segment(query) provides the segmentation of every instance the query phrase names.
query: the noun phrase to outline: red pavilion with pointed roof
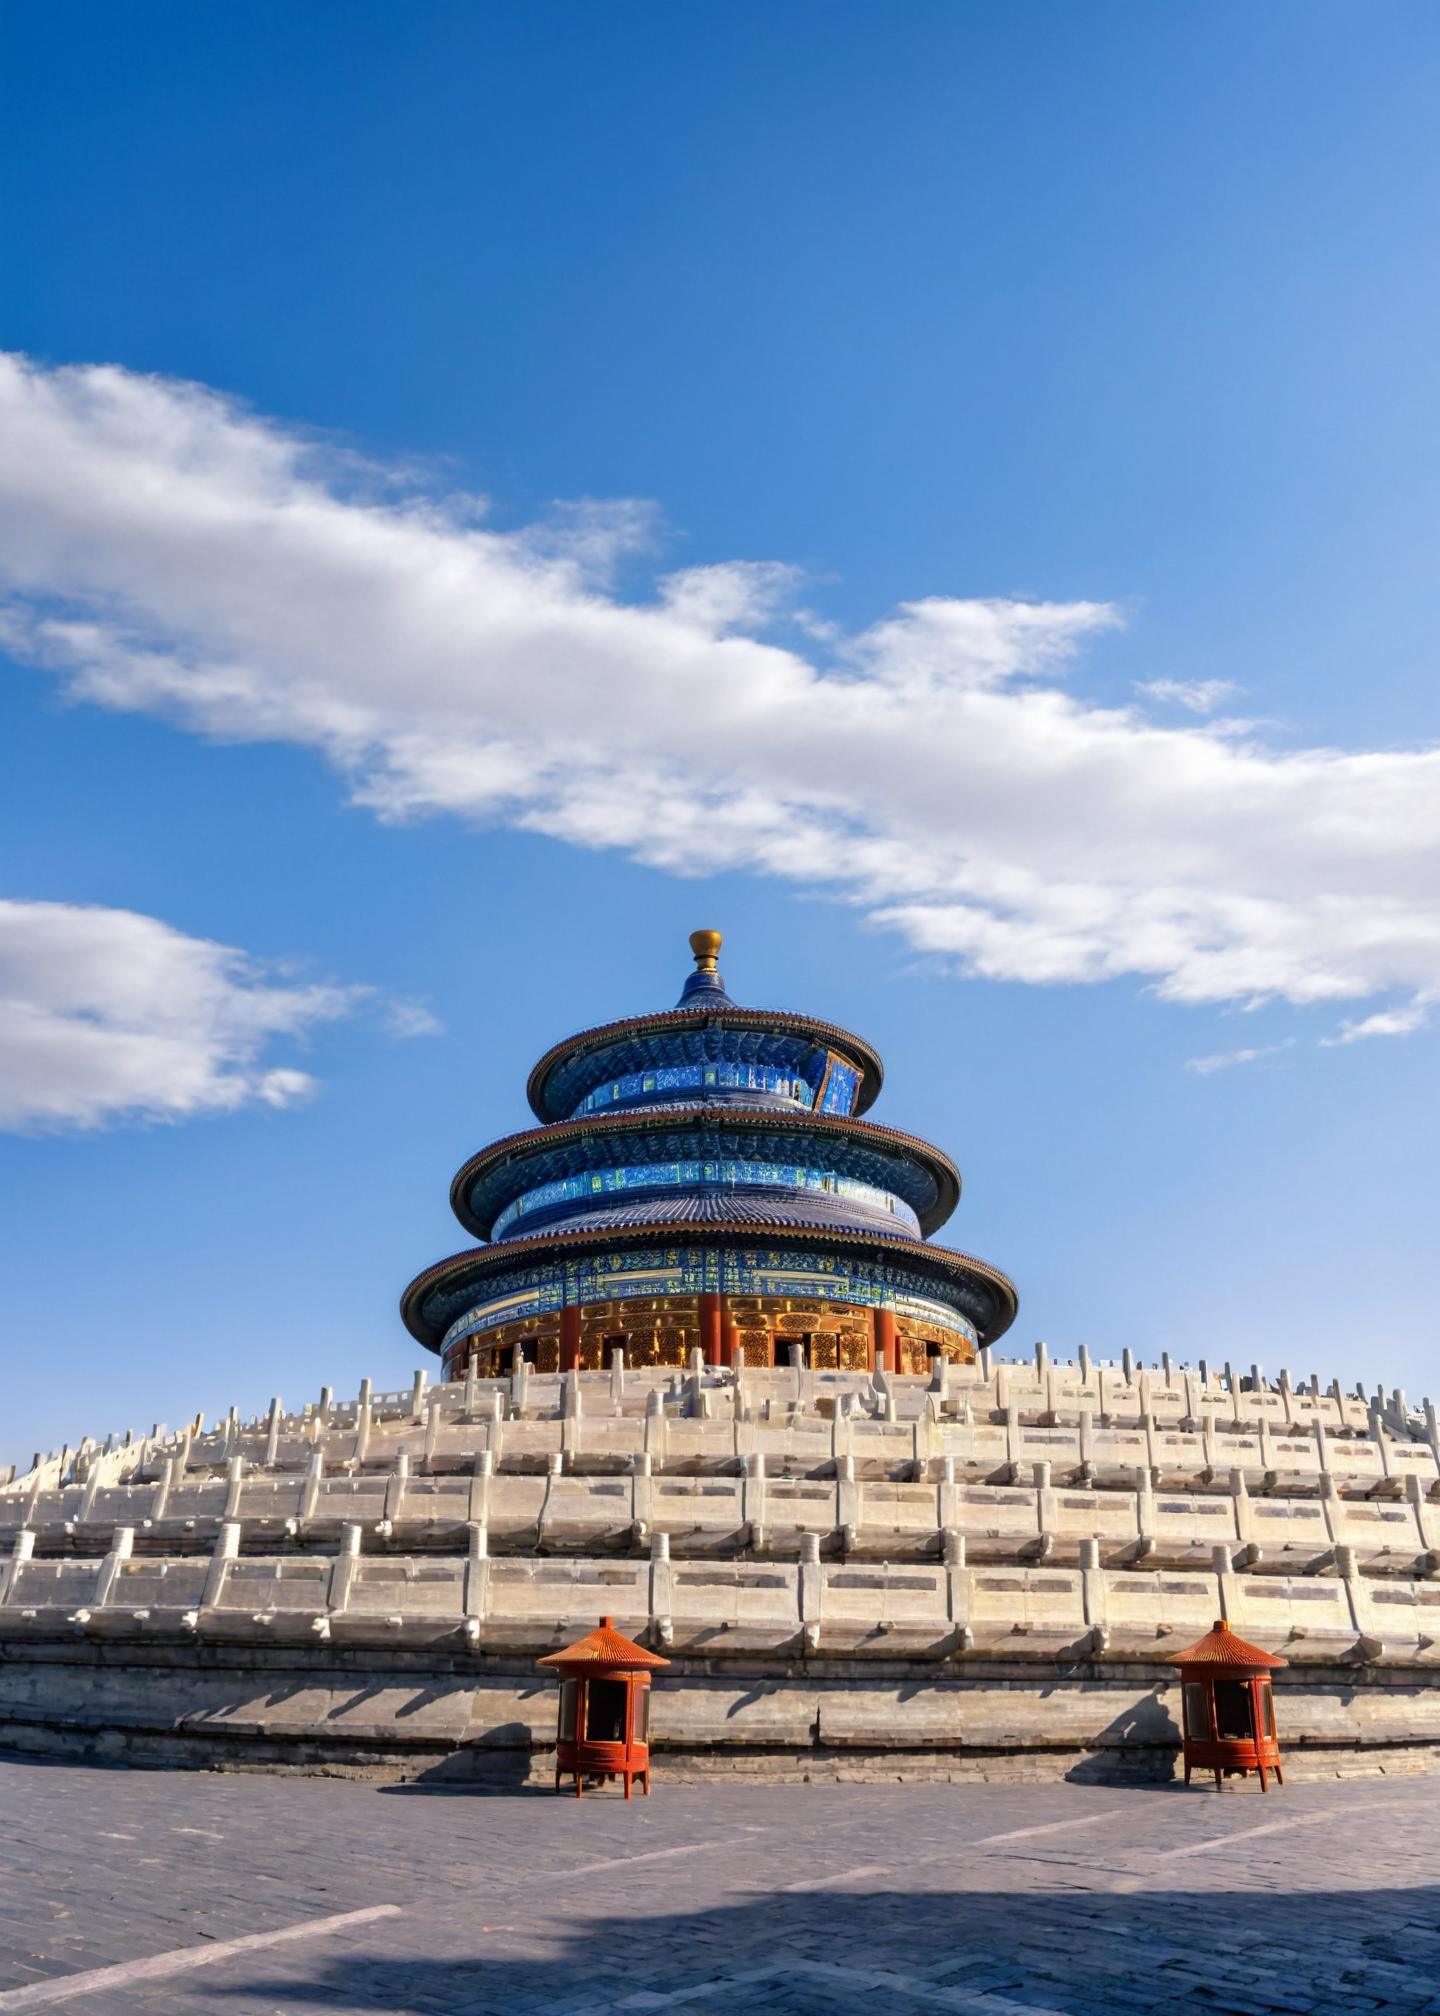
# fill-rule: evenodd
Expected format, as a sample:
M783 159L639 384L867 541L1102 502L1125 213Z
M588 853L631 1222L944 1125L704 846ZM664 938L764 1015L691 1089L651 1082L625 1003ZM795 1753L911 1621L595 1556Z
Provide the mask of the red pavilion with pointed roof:
M1245 1641L1220 1617L1207 1634L1185 1651L1170 1656L1167 1662L1180 1667L1184 1718L1183 1739L1185 1782L1189 1784L1193 1767L1213 1770L1218 1791L1224 1776L1257 1772L1264 1793L1269 1770L1283 1786L1270 1674L1289 1662Z
M557 1731L556 1792L566 1771L574 1774L576 1797L582 1796L584 1777L623 1778L625 1799L630 1799L633 1780L641 1779L646 1797L650 1789L648 1714L651 1673L671 1663L634 1642L615 1629L611 1618L605 1615L594 1630L569 1647L540 1659L539 1666L555 1669L561 1677Z

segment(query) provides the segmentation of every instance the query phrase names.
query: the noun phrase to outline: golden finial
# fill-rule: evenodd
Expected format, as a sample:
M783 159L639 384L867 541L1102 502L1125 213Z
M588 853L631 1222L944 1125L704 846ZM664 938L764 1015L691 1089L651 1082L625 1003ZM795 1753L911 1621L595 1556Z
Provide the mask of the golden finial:
M697 930L689 935L689 944L694 958L697 971L704 974L715 974L718 969L718 955L722 942L722 934L714 930Z

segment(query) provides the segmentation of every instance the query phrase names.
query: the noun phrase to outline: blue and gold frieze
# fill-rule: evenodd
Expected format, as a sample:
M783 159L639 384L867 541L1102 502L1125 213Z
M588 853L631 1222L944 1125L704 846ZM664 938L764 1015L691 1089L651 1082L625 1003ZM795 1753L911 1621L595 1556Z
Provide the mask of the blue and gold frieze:
M725 1028L702 1025L632 1033L613 1044L577 1055L555 1068L546 1089L552 1112L578 1116L592 1092L630 1077L685 1067L751 1066L807 1083L812 1104L830 1062L830 1053L812 1038L785 1031Z
M858 1072L832 1053L817 1102L818 1110L827 1115L848 1116L853 1110L860 1082Z
M808 1110L816 1105L816 1084L793 1069L727 1061L714 1064L688 1063L629 1073L598 1085L576 1106L573 1117L622 1109L630 1105L693 1096L705 1097L734 1092L763 1095Z

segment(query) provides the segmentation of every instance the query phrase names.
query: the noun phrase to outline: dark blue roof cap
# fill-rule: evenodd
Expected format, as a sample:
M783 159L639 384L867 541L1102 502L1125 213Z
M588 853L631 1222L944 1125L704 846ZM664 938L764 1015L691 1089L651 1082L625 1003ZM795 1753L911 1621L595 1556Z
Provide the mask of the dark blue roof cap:
M677 1010L706 1010L738 1006L728 995L718 968L718 954L722 941L721 933L711 930L698 930L690 934L689 942L697 969L687 977L680 997L675 1005Z

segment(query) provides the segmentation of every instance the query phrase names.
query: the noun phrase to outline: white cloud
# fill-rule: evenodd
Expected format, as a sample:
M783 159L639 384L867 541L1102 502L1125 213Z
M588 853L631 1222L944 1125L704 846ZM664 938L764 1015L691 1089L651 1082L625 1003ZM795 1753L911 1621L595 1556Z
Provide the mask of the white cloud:
M1218 678L1195 681L1186 681L1166 678L1137 682L1137 690L1156 700L1181 707L1198 715L1210 715L1218 704L1239 690L1234 681Z
M445 1026L429 1007L421 1001L407 998L397 998L388 1003L384 1015L384 1025L387 1033L401 1040L442 1035Z
M238 950L183 934L157 919L124 910L36 901L0 900L0 1127L10 1132L97 1128L116 1121L185 1119L257 1102L281 1108L309 1096L314 1080L296 1067L268 1065L265 1053L276 1038L293 1037L347 1012L364 991L278 982Z
M309 745L344 778L352 797L390 820L440 813L525 826L581 845L615 847L681 873L738 867L832 890L959 970L1038 984L1133 977L1182 1002L1347 1001L1440 985L1440 751L1269 750L1253 730L1202 718L1164 727L1133 708L1095 705L1063 684L1080 647L1120 620L1106 604L936 598L907 604L857 637L832 640L814 613L786 608L798 586L791 569L750 562L686 568L629 601L613 585L656 541L645 508L585 506L518 533L491 530L471 500L438 498L266 422L201 389L104 369L41 371L15 359L0 364L0 595L12 653L52 666L77 698L161 716L210 737ZM1212 703L1230 681L1156 682ZM780 621L806 650L775 642Z
M1337 1047L1377 1037L1401 1037L1410 1035L1429 1025L1429 1007L1436 997L1433 993L1420 993L1407 1003L1388 1010L1378 1011L1358 1020L1346 1019L1337 1034L1321 1039L1322 1047Z
M657 585L662 602L671 613L703 632L718 636L743 625L764 626L791 600L801 581L800 570L777 563L723 563L685 569L662 576Z
M1216 1072L1267 1058L1293 1047L1294 1038L1288 1038L1280 1042L1188 1059L1184 1068L1199 1075L1210 1075Z

